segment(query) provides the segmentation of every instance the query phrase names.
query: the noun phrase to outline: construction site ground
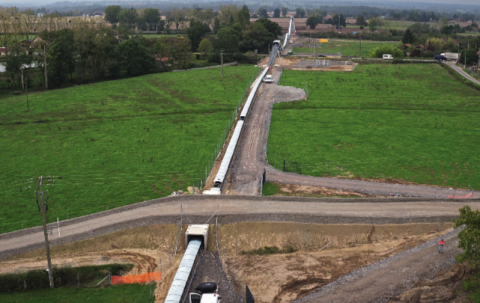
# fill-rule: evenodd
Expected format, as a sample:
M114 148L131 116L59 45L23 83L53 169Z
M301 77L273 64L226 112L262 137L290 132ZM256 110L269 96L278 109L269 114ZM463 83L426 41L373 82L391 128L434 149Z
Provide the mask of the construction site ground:
M220 225L218 229L218 242L221 259L218 258L214 224L210 228L208 249L214 252L207 251L198 269L198 274L192 285L192 290L198 283L210 280L221 281L220 293L225 288L224 302L238 302L244 294L244 286L248 284L258 302L286 302L301 297L347 273L425 242L452 228L450 223L403 224L399 225L318 224L252 222ZM179 225L169 224L158 224L145 227L137 227L86 240L56 246L52 247L52 263L58 266L71 266L94 265L114 263L131 263L135 266L129 274L135 274L162 270L162 281L158 283L155 292L157 302L163 302L177 269L184 251L184 238ZM16 255L0 262L1 273L25 271L31 269L45 268L45 249L40 249ZM293 253L259 256L241 254L264 246L291 247L297 251ZM180 235L176 255L177 235ZM331 244L320 251L327 243ZM228 273L228 280L223 270ZM423 270L417 267L417 272Z

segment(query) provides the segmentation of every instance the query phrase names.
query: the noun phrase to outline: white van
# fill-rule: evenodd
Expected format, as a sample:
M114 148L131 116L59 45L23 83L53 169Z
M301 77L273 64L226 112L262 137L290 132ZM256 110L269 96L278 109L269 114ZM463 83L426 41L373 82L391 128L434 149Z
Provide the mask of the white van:
M390 54L383 54L383 59L386 60L393 60L394 59L392 55Z
M273 83L274 81L274 79L272 75L266 75L263 80L265 83Z

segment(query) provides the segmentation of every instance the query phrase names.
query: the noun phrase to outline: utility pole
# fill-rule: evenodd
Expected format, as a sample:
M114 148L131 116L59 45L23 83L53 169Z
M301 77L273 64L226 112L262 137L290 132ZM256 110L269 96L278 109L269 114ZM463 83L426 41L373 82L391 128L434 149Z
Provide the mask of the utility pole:
M221 51L221 77L223 80L223 51Z
M44 193L42 190L42 181L43 177L42 176L38 178L39 186L39 192L36 192L37 200L37 204L41 213L43 222L44 235L45 239L46 251L48 266L48 271L50 288L53 289L54 287L52 268L50 253L49 247L48 236L46 221L46 213L48 209L47 202L48 198L47 194L44 202ZM38 196L40 196L40 204L38 204Z

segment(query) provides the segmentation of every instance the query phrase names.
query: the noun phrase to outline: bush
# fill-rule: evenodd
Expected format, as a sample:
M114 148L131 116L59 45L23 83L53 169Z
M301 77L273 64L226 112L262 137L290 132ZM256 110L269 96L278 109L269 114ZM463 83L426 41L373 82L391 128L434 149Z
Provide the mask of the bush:
M130 270L133 266L132 264L107 264L109 265L76 267L70 268L53 268L53 278L56 286L73 286L78 284L78 275L80 276L81 284L86 284L95 280L103 278L110 272L114 275L120 275ZM43 270L32 270L25 273L15 274L6 274L0 275L0 292L11 292L27 290L44 289L49 288L49 281L47 272Z
M383 56L383 54L392 54L394 58L402 58L405 56L404 55L403 51L397 48L396 47L394 51L391 46L382 46L376 48L370 52L370 57L375 58L382 58Z

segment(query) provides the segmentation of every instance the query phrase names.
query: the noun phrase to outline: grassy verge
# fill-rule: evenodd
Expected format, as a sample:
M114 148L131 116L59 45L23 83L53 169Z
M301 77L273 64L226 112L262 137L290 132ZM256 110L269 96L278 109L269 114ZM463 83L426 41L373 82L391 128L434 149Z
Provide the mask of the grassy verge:
M479 148L480 126L478 117L480 109L480 95L478 91L463 85L437 65L359 65L354 72L341 72L284 71L280 84L304 88L306 83L310 93L309 100L276 104L273 112L268 145L268 162L280 170L284 164L282 159L287 158L287 170L314 176L338 176L346 178L382 179L391 180L399 179L412 182L466 188L470 186L475 189L480 188Z
M48 303L55 302L82 303L86 302L107 303L115 302L118 303L133 303L131 302L145 303L149 302L150 285L130 284L128 285L118 285L99 288L89 288L63 287L52 289L35 290L22 292L10 293L6 294L4 293L0 294L0 301L3 303L15 303L19 302L26 303ZM153 283L152 288L152 293L155 286Z
M265 182L265 183L263 186L263 190L262 195L265 196L272 196L278 193L279 191L279 190L276 184L269 182Z
M361 41L361 55L360 52L360 40L338 40L330 39L330 43L322 43L320 48L315 49L317 53L340 53L344 56L359 56L368 57L370 52L374 49L381 46L390 46L392 47L398 43L375 41ZM295 47L293 51L296 53L311 53L313 49L309 48Z
M462 282L462 286L465 291L468 292L470 297L474 303L480 303L480 273L477 273L477 274Z
M0 190L0 233L40 225L41 221L35 200L36 180L39 176L46 176L44 190L49 189L49 221L63 220L155 198L167 196L173 191L185 190L194 182L197 187L205 173L215 149L244 91L259 70L251 66L225 67L225 78L221 80L220 69L211 69L149 75L135 78L85 85L29 95L30 111L27 112L24 96L1 95L0 100Z
M445 68L448 73L460 82L470 87L479 91L480 91L480 85L477 84L467 79L460 74L453 68L450 65L446 64L441 64L442 67ZM471 74L466 71L467 74L471 75Z

